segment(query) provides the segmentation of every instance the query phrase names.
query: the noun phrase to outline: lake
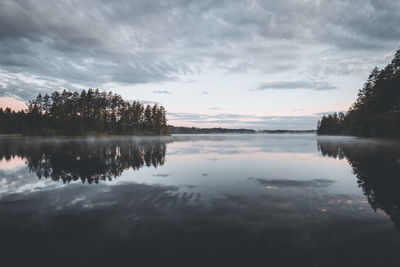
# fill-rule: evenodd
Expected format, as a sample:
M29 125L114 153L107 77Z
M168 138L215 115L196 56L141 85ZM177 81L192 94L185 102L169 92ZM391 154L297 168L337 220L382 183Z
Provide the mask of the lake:
M400 143L350 137L318 137L312 134L252 134L246 135L179 135L167 137L39 138L0 137L0 266L335 266L400 266Z

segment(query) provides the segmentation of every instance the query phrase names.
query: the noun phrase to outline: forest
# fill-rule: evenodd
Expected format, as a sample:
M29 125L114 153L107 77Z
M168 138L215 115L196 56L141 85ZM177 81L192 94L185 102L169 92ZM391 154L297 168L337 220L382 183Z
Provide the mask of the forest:
M317 125L317 133L321 135L349 135L369 137L377 137L400 138L400 50L398 50L390 63L383 69L374 68L361 89L359 90L357 99L349 109L347 113L324 115Z
M101 92L97 89L91 89L78 92L73 92L65 90L61 92L56 91L51 94L38 94L36 99L30 101L26 110L12 111L10 108L0 109L0 134L47 135L68 135L113 134L142 135L168 135L166 112L165 108L156 104L145 106L138 101L131 102L123 100L120 95L109 92Z

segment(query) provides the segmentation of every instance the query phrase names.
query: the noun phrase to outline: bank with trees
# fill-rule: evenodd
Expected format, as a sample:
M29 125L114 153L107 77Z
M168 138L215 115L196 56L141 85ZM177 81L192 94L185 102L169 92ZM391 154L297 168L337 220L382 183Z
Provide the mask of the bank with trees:
M359 90L357 99L345 114L344 113L324 115L318 123L317 129L317 133L321 135L327 134L330 135L349 135L371 137L377 137L400 138L400 50L398 50L390 63L383 69L374 68L361 89Z
M30 100L26 110L13 111L9 108L4 109L0 109L0 134L47 135L75 135L108 134L147 135L168 135L166 112L164 107L156 104L144 106L141 102L137 101L130 102L123 99L120 95L109 92L102 92L97 89L91 89L78 92L73 92L66 90L60 92L56 91L51 94L38 94L35 100Z

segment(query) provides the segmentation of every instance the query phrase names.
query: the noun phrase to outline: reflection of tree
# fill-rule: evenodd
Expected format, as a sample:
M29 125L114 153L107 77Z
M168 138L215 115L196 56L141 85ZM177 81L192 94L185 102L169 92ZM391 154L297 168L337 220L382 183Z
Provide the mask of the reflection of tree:
M365 144L335 141L318 140L318 149L321 151L322 155L341 159L346 158L353 169L354 173L358 179L358 183L367 198L369 203L374 210L381 209L391 218L394 223L396 229L400 231L400 144L386 143L379 144L370 142Z
M147 167L154 166L163 165L165 160L166 142L146 140L137 141L133 139L124 138L116 139L59 139L46 141L42 140L14 139L11 143L9 139L0 139L0 146L2 149L0 152L0 158L4 157L9 158L16 155L27 159L29 170L35 173L39 179L43 178L50 178L57 181L67 182L81 180L82 182L97 183L102 180L110 180L121 175L124 170L131 168L136 170L146 165Z

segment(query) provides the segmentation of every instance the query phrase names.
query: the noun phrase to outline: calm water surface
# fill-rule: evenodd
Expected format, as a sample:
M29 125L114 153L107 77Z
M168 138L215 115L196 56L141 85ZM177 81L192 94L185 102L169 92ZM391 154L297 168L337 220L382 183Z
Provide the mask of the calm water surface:
M77 138L22 138L0 137L0 266L280 266L400 266L400 143L345 137L318 137L314 135L266 135L181 135L169 137Z

